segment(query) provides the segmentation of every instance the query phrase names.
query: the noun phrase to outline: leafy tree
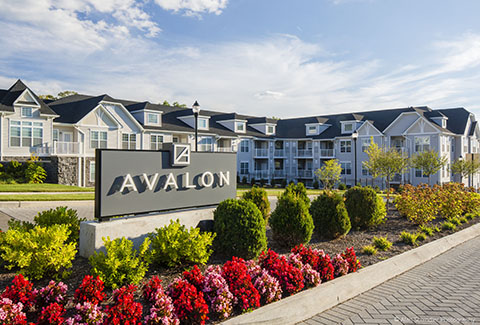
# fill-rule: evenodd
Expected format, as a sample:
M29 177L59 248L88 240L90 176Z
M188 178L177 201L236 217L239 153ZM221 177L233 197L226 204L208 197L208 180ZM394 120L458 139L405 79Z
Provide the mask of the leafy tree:
M171 106L169 102L166 100L164 100L163 103L160 104L166 106Z
M430 151L425 151L417 153L412 159L412 165L414 168L423 170L423 174L428 177L428 184L430 185L430 176L436 173L446 164L448 159L446 156L440 157L437 152L433 150L428 150Z
M480 172L480 163L479 161L471 160L457 159L456 161L451 164L451 169L452 173L459 175L462 179L476 173Z
M44 95L39 95L39 98L49 100L58 100L58 99L73 95L78 94L77 92L73 91L66 90L58 93L57 96L54 96L50 94Z
M188 106L185 104L179 104L179 103L175 101L173 104L174 107L185 108Z
M330 190L340 179L342 168L337 159L333 159L325 162L323 166L315 171L315 175L323 182L325 190Z
M54 96L49 94L45 95L39 95L38 97L42 99L43 100L54 100L58 99Z
M366 152L369 158L368 161L364 161L363 165L370 173L374 177L384 177L386 180L388 190L390 189L390 182L396 173L401 173L407 169L409 165L409 158L405 155L399 152L394 148L380 148L376 143L372 141ZM390 192L391 191L387 191L387 211L388 213L388 208Z

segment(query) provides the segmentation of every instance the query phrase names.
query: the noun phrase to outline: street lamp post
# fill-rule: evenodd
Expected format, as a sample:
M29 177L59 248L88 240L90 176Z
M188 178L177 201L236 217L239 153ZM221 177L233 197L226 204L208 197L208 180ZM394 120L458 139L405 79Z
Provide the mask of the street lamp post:
M200 106L196 100L192 107L192 109L195 119L195 152L199 151L198 150L198 118L200 110Z
M357 142L358 134L356 130L352 133L352 137L354 141L354 185L352 186L356 186L357 182Z

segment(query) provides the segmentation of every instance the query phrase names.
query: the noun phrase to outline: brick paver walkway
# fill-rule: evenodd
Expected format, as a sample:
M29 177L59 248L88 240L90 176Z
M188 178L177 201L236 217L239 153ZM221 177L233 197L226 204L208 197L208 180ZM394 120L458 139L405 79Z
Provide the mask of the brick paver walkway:
M480 237L477 237L387 282L371 290L333 308L300 323L301 325L336 324L480 324Z

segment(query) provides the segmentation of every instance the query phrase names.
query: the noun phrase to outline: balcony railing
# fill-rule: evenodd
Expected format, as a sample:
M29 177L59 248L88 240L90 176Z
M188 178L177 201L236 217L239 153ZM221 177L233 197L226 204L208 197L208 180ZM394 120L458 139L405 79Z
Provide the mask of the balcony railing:
M298 149L297 152L297 156L300 157L312 157L313 154L313 150L311 149Z
M233 152L232 148L230 147L217 147L217 152Z
M323 157L334 157L334 149L320 149L320 156Z
M37 155L43 156L46 155L76 155L81 153L82 149L82 144L79 142L64 142L54 141L53 146L48 146L48 143L41 146L33 148L33 152Z
M198 144L198 151L201 152L213 152L213 145L209 144Z
M274 170L274 177L281 178L287 177L286 176L286 171L284 170Z
M313 170L304 170L301 169L297 170L297 177L304 178L312 178L313 176Z
M274 156L277 157L281 157L285 156L285 150L283 149L275 149L274 152Z
M255 151L254 152L256 157L268 157L268 149L264 148L255 148Z
M269 171L267 170L255 170L253 176L257 179L265 179L269 178Z

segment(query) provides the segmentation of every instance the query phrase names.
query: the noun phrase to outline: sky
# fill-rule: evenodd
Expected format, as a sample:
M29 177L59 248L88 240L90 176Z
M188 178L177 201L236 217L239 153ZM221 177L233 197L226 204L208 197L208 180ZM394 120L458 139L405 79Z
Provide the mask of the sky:
M196 99L204 109L280 118L317 115L424 105L434 108L463 107L480 115L480 1L472 0L173 0L0 0L0 88L7 89L19 78L38 94L55 94L66 89L92 95L108 94L115 98L152 102L177 101L191 106Z

